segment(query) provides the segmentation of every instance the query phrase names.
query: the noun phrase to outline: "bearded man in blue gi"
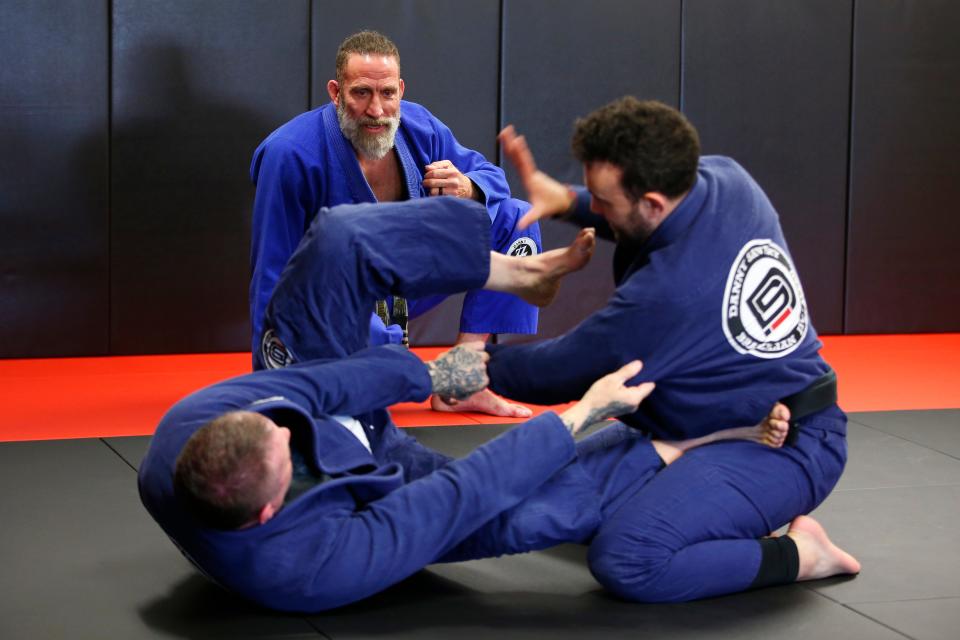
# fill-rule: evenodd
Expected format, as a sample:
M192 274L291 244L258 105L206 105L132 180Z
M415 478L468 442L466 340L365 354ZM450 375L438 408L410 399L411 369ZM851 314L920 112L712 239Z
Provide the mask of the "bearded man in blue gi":
M638 358L645 363L640 380L657 380L657 389L636 412L619 419L655 438L679 439L706 435L725 425L754 423L779 399L792 406L795 441L778 450L742 442L723 442L693 450L659 474L637 474L650 479L604 519L590 546L590 569L601 584L626 599L648 602L674 602L714 596L766 585L858 572L860 563L830 542L820 524L805 515L823 501L839 479L846 460L846 416L836 404L835 375L818 353L821 344L812 326L801 286L774 210L764 193L742 167L726 157L700 157L698 134L682 114L664 104L627 97L601 108L575 124L573 153L583 163L586 189L572 190L538 171L525 140L509 126L500 135L505 153L518 168L533 206L523 222L566 213L617 243L613 266L617 289L607 305L564 336L523 346L489 346L491 389L513 399L550 405L579 396L597 376ZM786 536L764 537L789 522Z
M653 384L625 385L642 367L634 361L595 383L579 403L559 416L550 411L514 429L456 461L423 447L395 427L384 407L397 402L423 400L432 392L453 398L465 398L486 386L483 344L461 345L427 365L399 345L368 347L370 304L386 295L418 296L481 288L515 294L538 306L550 302L561 276L586 264L593 249L593 232L583 231L571 247L520 259L489 251L489 220L482 205L468 200L438 198L389 204L346 205L319 212L285 270L265 314L264 325L283 345L284 368L258 371L202 389L177 403L160 422L137 477L143 504L180 549L208 576L236 593L268 607L291 611L320 611L359 600L405 578L430 563L470 559L540 549L563 542L587 542L608 513L615 513L634 486L691 447L723 436L776 443L786 435L786 421L773 419L763 428L741 428L693 442L653 444L633 430L618 424L575 444L571 435L597 420L635 410ZM428 236L439 251L420 252L415 241Z
M391 202L440 195L476 200L487 207L492 250L511 255L532 255L540 251L539 227L522 232L515 225L528 204L511 199L504 172L476 152L461 146L447 127L422 106L401 100L404 92L399 53L393 42L378 32L366 31L349 36L341 45L336 56L336 78L326 84L331 103L296 117L272 133L254 152L250 175L256 187L252 229L252 276L249 295L254 354L260 352L263 340L263 314L281 272L319 209L348 203ZM457 343L486 339L492 333L536 333L537 308L515 297L492 291L469 291L464 300ZM446 296L435 295L406 301L391 299L376 303L381 315L371 314L371 344L401 343L405 329L382 322L393 312L393 320L406 324L406 317L415 318L440 303ZM460 403L456 410L473 410L502 416L527 417L530 411L485 391ZM452 410L435 395L431 400L434 410ZM275 363L254 360L254 369Z

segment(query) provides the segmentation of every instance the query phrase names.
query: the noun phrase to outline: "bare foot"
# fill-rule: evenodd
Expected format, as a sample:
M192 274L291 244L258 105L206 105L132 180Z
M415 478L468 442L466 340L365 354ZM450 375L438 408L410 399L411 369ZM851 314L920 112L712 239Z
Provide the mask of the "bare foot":
M452 404L445 402L435 395L431 397L431 408L436 411L455 412L474 412L497 416L519 418L526 418L532 416L532 411L527 407L517 404L511 403L496 395L487 388L465 399Z
M656 452L666 465L671 464L683 454L685 450L678 446L676 442L653 440L652 444Z
M542 307L550 304L559 290L561 278L569 273L582 269L589 261L595 249L595 231L592 227L581 230L576 238L568 247L545 252L537 256L518 259L513 267L517 270L518 288L514 293L529 303Z
M758 442L776 448L782 447L787 437L789 429L790 410L783 404L777 401L768 415L757 427L760 432L760 438Z
M800 516L792 521L786 534L793 539L797 546L799 557L799 569L797 581L814 580L842 574L858 574L862 567L855 558L832 543L821 525L814 519L808 516Z
M788 435L790 413L788 408L781 403L777 402L766 417L756 426L731 429L718 432L718 435L723 434L723 439L729 439L733 438L749 440L775 448L782 447Z
M687 451L700 446L724 440L748 440L776 448L782 447L788 434L790 412L786 406L778 402L774 406L766 418L755 426L725 429L698 438L676 441L654 440L652 444L660 457L668 466Z

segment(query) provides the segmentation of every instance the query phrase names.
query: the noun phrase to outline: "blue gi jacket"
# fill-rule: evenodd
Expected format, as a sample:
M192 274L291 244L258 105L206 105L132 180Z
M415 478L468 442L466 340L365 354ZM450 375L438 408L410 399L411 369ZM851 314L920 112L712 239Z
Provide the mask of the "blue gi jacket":
M642 246L632 250L619 246L615 268L618 287L608 304L561 338L514 346L489 346L492 357L488 367L493 390L516 400L550 404L579 398L594 380L636 358L643 360L644 368L637 380L655 380L657 388L636 413L620 419L661 438L677 439L701 436L725 427L756 424L777 400L805 388L828 368L818 354L821 344L812 325L775 210L757 183L732 159L714 156L701 158L697 180L691 191ZM600 223L599 235L606 235L602 218L588 213L589 196L578 197L578 215L583 222Z
M406 349L388 346L363 350L346 359L306 363L278 370L256 372L207 387L181 400L162 419L138 474L142 503L180 549L208 576L239 594L270 608L294 611L319 611L358 600L397 582L450 552L461 557L505 552L486 543L464 549L469 535L540 488L575 456L575 444L556 414L546 414L492 441L462 460L453 461L420 445L395 427L383 407L397 402L426 399L432 390L426 367ZM293 500L265 524L237 531L220 531L201 527L181 509L172 491L175 460L188 438L209 420L230 410L250 410L296 422L311 433L314 444L306 454L323 473L332 477ZM597 515L578 505L598 502L591 487L569 505L556 507L581 537L597 526ZM536 502L529 515L540 546L572 538L565 530L550 540L550 530L536 519L556 520L553 512ZM372 453L330 415L354 415L365 427ZM589 483L575 465L567 485L557 492L567 497ZM496 530L503 538L514 530L499 524Z
M262 330L264 309L285 265L319 209L343 204L377 202L363 175L350 143L341 132L333 102L322 107L300 115L270 134L254 153L250 171L252 180L257 186L252 225L250 304L254 352ZM491 221L495 220L504 201L509 205L504 216L519 217L516 201L508 200L510 193L503 171L476 152L461 146L447 127L423 107L415 103L402 101L400 125L395 142L408 198L426 197L422 183L424 166L440 159L448 159L483 191ZM477 300L465 299L460 331L478 333L535 333L537 321L537 309L518 300L511 305L494 304L490 309L482 293ZM399 335L387 337L381 321L373 319L371 343L399 342ZM421 303L411 302L410 315L414 318L439 302L435 299ZM539 229L527 234L539 244Z

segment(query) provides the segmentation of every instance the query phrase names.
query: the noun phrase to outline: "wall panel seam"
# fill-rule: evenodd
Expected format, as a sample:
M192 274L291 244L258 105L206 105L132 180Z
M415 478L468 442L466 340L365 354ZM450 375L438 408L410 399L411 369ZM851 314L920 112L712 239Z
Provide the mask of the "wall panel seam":
M849 62L847 154L846 173L846 185L844 239L842 295L841 334L849 333L850 305L850 242L852 226L853 202L854 109L855 103L856 28L857 0L851 0L851 12Z

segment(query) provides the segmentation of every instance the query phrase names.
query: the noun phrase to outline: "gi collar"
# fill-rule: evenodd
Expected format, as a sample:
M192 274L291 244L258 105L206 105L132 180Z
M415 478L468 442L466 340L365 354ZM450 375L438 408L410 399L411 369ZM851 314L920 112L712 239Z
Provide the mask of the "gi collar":
M322 109L323 129L326 139L332 143L334 154L344 173L354 203L376 203L377 199L373 193L362 172L353 147L340 128L335 104L331 102ZM422 177L410 151L402 116L395 139L394 148L396 150L405 182L408 199L424 197L421 181ZM401 101L401 115L407 102Z
M662 222L641 248L643 253L647 255L676 241L692 223L701 210L707 195L707 186L705 181L698 172L694 185L684 198L677 206Z
M614 281L618 286L634 273L648 264L650 255L657 250L668 246L678 239L693 222L702 208L707 196L708 189L705 181L698 173L694 186L678 205L661 223L651 236L639 246L618 242L615 250L613 263Z
M301 418L300 422L310 427L312 444L309 451L303 451L304 455L312 455L312 461L322 472L332 475L367 467L375 467L377 463L370 452L362 445L358 439L341 424L332 418L324 416L318 417L312 416L297 404L281 396L274 396L251 403L245 410L253 411L264 415L272 420L284 413L294 412Z

